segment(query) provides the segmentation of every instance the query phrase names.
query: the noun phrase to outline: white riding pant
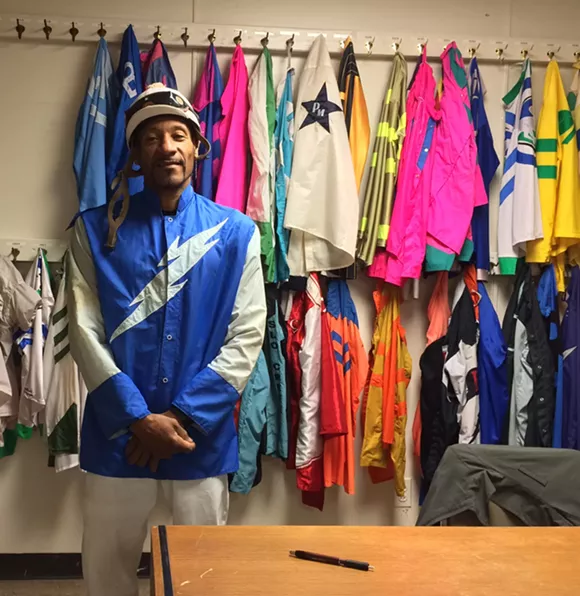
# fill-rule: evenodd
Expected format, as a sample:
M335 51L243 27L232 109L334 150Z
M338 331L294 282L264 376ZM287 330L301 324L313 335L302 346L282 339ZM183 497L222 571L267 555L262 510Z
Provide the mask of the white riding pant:
M82 547L83 573L89 596L138 596L137 570L148 530L148 519L157 502L158 491L162 490L172 512L174 525L226 525L229 503L228 479L226 475L202 480L178 481L106 477L87 473L85 483L83 543Z

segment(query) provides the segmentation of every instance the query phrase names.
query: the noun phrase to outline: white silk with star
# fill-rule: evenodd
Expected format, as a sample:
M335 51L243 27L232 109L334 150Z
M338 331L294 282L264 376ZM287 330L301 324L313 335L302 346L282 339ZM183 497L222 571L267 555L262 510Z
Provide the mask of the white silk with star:
M308 56L300 79L295 120L297 129L285 220L285 227L291 230L288 260L291 275L304 276L311 272L327 271L350 266L354 262L359 214L359 203L355 176L337 82L324 36L320 35L314 42Z

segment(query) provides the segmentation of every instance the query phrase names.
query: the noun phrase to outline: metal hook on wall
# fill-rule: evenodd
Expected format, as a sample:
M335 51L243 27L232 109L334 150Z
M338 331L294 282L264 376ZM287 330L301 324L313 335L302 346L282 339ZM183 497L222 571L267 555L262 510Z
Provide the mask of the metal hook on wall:
M212 44L215 42L216 38L216 29L214 28L212 32L209 34L207 38L210 44Z
M100 24L100 28L97 31L98 36L101 38L105 38L107 32L104 28L102 21Z
M267 32L265 37L261 39L260 44L261 42L262 47L265 48L268 46L269 40L269 32Z
M156 39L156 40L161 38L160 26L158 24L156 32L153 35L154 39Z
M72 25L70 29L69 28L69 32L72 38L72 40L74 43L79 32L78 28L76 27L74 22L72 22Z
M20 254L20 249L15 246L13 246L10 253L10 258L13 263L15 263L17 260Z
M499 60L503 62L505 58L504 54L506 49L507 49L509 44L506 44L503 48L499 47L495 49L495 52Z
M398 40L393 42L392 45L392 49L396 52L398 52L400 47L402 43L402 38L398 38Z
M234 43L236 46L241 44L242 40L242 31L240 30L238 35L233 39Z
M184 47L187 47L190 36L188 34L188 29L186 26L184 32L180 37L184 43Z
M417 47L419 54L422 54L425 49L427 46L429 39L428 41L428 38L418 44L417 43Z
M561 49L561 46L559 46L555 51L553 50L548 51L547 54L548 58L551 60L555 59L554 58L558 53Z
M46 37L46 41L50 39L50 35L52 31L52 27L48 25L47 21L48 20L44 19L44 26L42 30L44 31Z
M575 53L574 51L574 56L577 61L580 61L580 51L576 51Z
M291 34L293 35L286 41L287 66L289 70L291 66L291 60L293 48L294 44L295 34Z
M475 57L477 52L479 49L481 45L481 43L478 43L477 46L469 48L469 50L468 50L470 58L471 58Z
M373 37L371 41L369 38L365 44L366 49L367 51L367 55L371 55L375 41L375 37Z
M530 45L532 46L522 49L521 54L521 56L522 60L526 60L529 56L535 44Z
M17 33L19 41L20 40L22 39L22 35L26 29L20 22L20 19L17 19L17 24L15 28L15 29Z

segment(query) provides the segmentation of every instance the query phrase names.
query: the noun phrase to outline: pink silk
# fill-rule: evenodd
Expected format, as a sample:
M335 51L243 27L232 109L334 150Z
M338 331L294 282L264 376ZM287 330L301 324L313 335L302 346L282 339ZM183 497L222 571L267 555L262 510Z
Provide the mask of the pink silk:
M234 51L230 68L229 77L221 99L222 109L224 117L219 128L222 156L215 202L222 205L234 208L245 213L248 192L247 161L249 148L248 125L249 104L248 99L248 73L242 48L239 44Z

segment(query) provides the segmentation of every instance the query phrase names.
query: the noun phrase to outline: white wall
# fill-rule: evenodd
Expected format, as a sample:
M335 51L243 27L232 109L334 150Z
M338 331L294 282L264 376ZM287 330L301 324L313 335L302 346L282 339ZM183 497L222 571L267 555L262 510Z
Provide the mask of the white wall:
M60 16L91 24L116 18L136 21L189 22L240 24L262 26L382 31L389 35L454 36L459 40L487 37L544 37L573 41L580 21L580 3L526 1L470 3L453 0L408 0L404 1L360 0L355 4L345 0L301 0L260 8L258 0L171 1L171 12L155 0L102 0L98 14L95 2L64 0L1 0L0 12ZM0 79L4 88L0 96L0 195L3 207L0 222L0 238L60 238L75 209L76 197L71 165L75 118L84 93L95 47L84 44L56 45L0 41ZM58 475L46 467L46 451L41 439L19 443L17 454L0 462L0 552L74 552L80 549L82 490L82 473L73 471ZM372 486L364 470L357 470L357 495L348 498L339 488L328 489L324 513L302 507L293 474L285 471L280 461L265 463L262 484L247 497L232 495L231 523L241 524L413 524L416 517L417 486L412 482L413 509L395 511L392 483ZM425 346L426 312L432 281L422 282L420 301L406 301L401 312L413 361L413 375L408 394L409 408L407 477L415 475L410 431L420 389L419 358ZM488 90L487 107L498 151L502 151L503 123L502 96L517 77L518 69L489 62L480 67ZM390 67L388 60L368 59L361 50L358 62L373 125L377 121ZM181 90L190 95L203 60L203 52L171 51L170 56ZM374 314L371 300L372 282L361 279L351 285L359 316L364 345L370 346ZM509 293L509 283L491 284L491 294L502 313ZM538 114L545 66L534 69L535 105ZM231 50L220 50L219 55L225 75ZM275 57L275 77L283 73L283 58ZM571 80L571 68L562 69L566 86ZM492 190L492 201L497 204L498 186L497 179ZM248 67L252 66L257 54L247 53ZM293 60L299 75L303 57ZM409 70L414 66L415 56L409 55ZM165 518L160 509L155 519Z

